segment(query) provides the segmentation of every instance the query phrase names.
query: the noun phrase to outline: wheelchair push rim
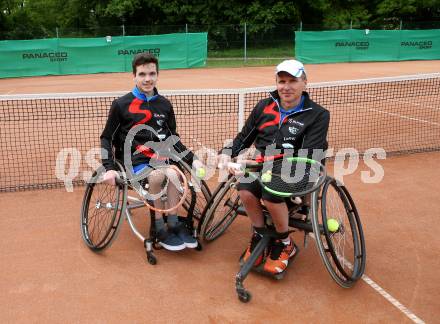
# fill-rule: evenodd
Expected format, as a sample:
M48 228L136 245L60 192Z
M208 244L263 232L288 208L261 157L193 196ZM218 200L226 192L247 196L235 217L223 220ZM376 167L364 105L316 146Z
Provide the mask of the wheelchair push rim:
M120 185L112 186L99 182L105 170L101 167L93 173L92 177L88 182L85 192L81 212L81 232L83 240L88 247L94 251L101 251L109 247L117 236L123 219L123 213L126 207L127 191L126 185Z
M332 278L341 286L345 288L351 287L364 273L366 260L365 242L359 215L353 200L345 187L332 178L328 178L322 188L320 202L318 198L319 192L314 193L313 203L312 224L314 230L318 251L325 266ZM331 218L338 222L338 229L331 231L327 225L327 221Z

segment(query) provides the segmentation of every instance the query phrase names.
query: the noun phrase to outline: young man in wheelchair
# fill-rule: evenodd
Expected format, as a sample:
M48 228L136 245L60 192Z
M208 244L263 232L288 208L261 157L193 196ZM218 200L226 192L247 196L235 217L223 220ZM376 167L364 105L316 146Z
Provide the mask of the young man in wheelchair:
M307 82L304 66L301 62L294 60L285 60L276 67L276 90L270 93L269 97L258 102L252 111L241 131L235 138L230 146L223 149L219 158L220 163L225 165L230 158L239 155L241 150L248 148L254 144L258 152L265 152L266 159L271 154L265 149L269 146L275 147L281 154L291 152L306 151L308 157L312 157L313 153L324 152L327 148L327 133L329 125L329 111L312 101L305 90ZM242 202L252 224L254 231L248 247L243 254L243 261L246 261L262 237L265 230L262 201L271 217L276 231L276 238L271 243L263 269L267 273L275 275L283 272L287 267L290 258L296 255L298 249L289 235L288 222L288 207L284 198L277 197L263 190L258 181L241 181L237 187ZM264 261L261 255L254 265L258 266ZM319 159L324 158L321 154Z
M171 136L178 136L176 129L176 122L173 107L169 100L159 94L156 87L159 73L159 63L156 57L147 53L140 53L133 58L132 65L135 86L131 92L113 101L105 127L100 138L103 151L102 162L106 170L104 177L104 182L115 186L115 178L118 176L114 158L123 161L131 160L132 170L126 170L128 174L138 175L148 173L147 180L151 186L160 181L160 176L153 171L149 173L145 172L159 160L157 152L143 144L150 142L162 142ZM166 225L161 213L155 213L155 227L159 244L168 250L177 251L186 247L193 248L197 247L197 242L185 226L180 222L176 213L171 212L167 217ZM179 153L179 157L196 169L203 167L202 163L178 140L171 143L173 151ZM130 141L128 134L138 126L142 126L140 131L136 132L130 144L128 142L129 152L124 152L124 146L127 145L126 141ZM175 199L176 190L168 190L167 200ZM166 172L174 172L168 168Z

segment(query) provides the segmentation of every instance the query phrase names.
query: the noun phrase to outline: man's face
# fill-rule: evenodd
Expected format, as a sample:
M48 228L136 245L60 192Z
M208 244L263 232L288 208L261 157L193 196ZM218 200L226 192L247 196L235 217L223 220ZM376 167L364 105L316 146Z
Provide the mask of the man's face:
M283 108L291 108L299 104L302 93L306 87L307 81L301 77L298 78L293 76L286 72L279 72L276 77L276 84Z
M157 83L158 78L158 74L156 68L156 64L152 63L148 63L146 64L137 66L136 70L136 74L134 76L134 80L138 89L146 95L151 96L155 93L153 90Z

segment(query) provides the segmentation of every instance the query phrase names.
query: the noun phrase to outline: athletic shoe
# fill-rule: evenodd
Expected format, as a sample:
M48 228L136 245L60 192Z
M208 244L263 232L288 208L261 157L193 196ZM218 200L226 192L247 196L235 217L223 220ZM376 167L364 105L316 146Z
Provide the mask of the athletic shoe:
M280 240L277 240L272 244L270 254L266 261L264 265L264 271L273 274L278 274L282 272L287 268L290 258L295 257L298 251L296 246L291 239L287 245Z
M245 262L248 260L251 254L257 245L260 241L262 237L260 234L256 233L254 233L252 237L248 247L245 251L242 257L242 261ZM257 259L254 264L254 266L258 266L262 263L263 259L263 252Z
M157 236L158 240L160 241L157 243L166 249L172 251L179 251L185 249L186 246L184 242L175 234L171 231L167 231L166 229L162 229L158 231Z
M186 227L184 223L179 222L175 227L171 227L170 230L184 243L185 247L190 248L195 248L199 245L197 241L190 232L188 228Z

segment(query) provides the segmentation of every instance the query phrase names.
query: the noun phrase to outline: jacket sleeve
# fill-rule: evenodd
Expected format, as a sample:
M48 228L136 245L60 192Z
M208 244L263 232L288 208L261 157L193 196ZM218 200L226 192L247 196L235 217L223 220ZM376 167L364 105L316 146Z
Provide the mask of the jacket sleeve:
M225 154L229 155L229 152L231 152L231 157L233 158L239 155L242 150L250 147L255 140L258 133L257 124L258 118L260 114L262 104L261 102L256 105L247 119L241 131L237 135L231 144L227 146L220 150L220 154Z
M177 129L175 115L173 108L171 104L171 109L169 117L167 122L171 135L173 135L177 136L179 140L173 145L175 150L179 155L180 159L181 157L190 167L192 164L194 159L198 159L197 158L192 151L191 151L181 142L179 134L177 133Z
M117 135L120 125L119 110L119 106L116 100L114 100L111 106L106 124L102 133L100 137L102 155L101 157L102 163L106 170L117 170L114 162L113 151L114 140Z
M302 149L307 151L307 156L316 160L322 160L325 156L325 151L328 148L327 137L330 119L330 114L328 110L324 110L317 118L313 124L308 127L304 136L302 147Z

